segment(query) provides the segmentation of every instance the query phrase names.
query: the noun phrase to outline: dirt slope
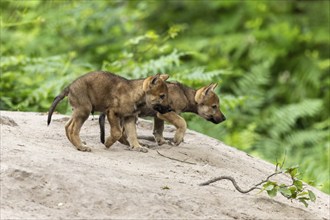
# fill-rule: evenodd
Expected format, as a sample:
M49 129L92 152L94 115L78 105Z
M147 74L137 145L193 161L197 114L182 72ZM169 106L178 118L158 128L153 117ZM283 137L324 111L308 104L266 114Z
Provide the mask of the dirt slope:
M311 187L317 196L317 201L306 208L300 203L278 196L272 199L265 194L254 191L248 194L241 194L234 189L230 182L224 181L208 186L200 187L199 183L217 176L224 175L232 175L243 188L249 188L273 172L275 166L250 156L211 138L188 130L184 143L177 147L166 145L159 147L153 143L145 140L140 142L152 145L148 153L129 151L126 146L117 143L108 151L99 141L99 133L98 122L91 117L82 128L81 136L92 148L92 152L78 152L65 137L64 125L68 117L63 115L54 115L51 125L47 127L45 114L1 111L1 219L150 219L297 219L330 219L329 208L329 196ZM144 120L138 120L138 135L151 135L151 123ZM176 161L160 156L156 150L167 156L194 163L189 164ZM165 136L173 137L173 127L167 125Z

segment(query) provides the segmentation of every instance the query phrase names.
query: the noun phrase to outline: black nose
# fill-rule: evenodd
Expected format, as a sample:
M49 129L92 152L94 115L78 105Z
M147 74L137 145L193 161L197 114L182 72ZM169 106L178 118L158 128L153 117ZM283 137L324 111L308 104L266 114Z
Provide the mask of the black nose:
M173 111L173 109L169 106L163 106L158 104L156 105L152 108L156 111L157 111L162 114L167 113L171 111Z
M223 122L224 120L225 122L226 118L223 114L222 119Z

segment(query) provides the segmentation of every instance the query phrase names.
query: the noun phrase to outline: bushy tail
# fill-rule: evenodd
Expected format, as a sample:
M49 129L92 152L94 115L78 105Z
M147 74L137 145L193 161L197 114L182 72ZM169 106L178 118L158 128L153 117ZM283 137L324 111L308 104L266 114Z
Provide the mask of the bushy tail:
M47 125L49 125L50 124L52 115L58 103L65 97L69 94L69 89L68 87L66 88L57 96L55 98L49 110L48 115Z
M106 117L105 113L101 113L103 114L100 114L99 118L100 134L101 143L103 143L104 145L105 141L105 117Z

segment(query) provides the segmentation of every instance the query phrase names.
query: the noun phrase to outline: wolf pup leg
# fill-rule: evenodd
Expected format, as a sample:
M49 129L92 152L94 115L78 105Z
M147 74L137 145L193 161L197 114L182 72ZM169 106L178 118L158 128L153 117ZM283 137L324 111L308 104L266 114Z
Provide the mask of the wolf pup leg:
M159 146L163 145L163 144L167 143L163 136L164 126L164 121L161 119L157 117L154 117L153 133L155 140Z
M168 112L170 113L163 114L157 113L157 117L163 120L168 122L168 123L172 124L177 128L173 141L175 145L179 145L183 140L187 127L186 121L180 116L177 113L173 112Z
M88 147L83 144L79 136L79 133L82 126L87 119L89 115L89 111L83 111L80 109L78 110L74 110L74 111L70 120L65 124L66 135L70 142L75 146L77 150L81 151L85 151L90 152L91 150L92 149Z
M124 120L124 126L125 132L127 136L127 140L132 150L143 152L145 153L149 151L148 150L146 147L142 147L139 143L137 138L136 125L136 117L134 116L130 116L132 117L126 117Z
M110 136L107 139L105 143L105 146L108 148L110 148L115 142L119 140L122 136L123 129L121 125L121 119L115 115L116 114L112 111L110 109L107 113L107 117L110 124L111 128Z

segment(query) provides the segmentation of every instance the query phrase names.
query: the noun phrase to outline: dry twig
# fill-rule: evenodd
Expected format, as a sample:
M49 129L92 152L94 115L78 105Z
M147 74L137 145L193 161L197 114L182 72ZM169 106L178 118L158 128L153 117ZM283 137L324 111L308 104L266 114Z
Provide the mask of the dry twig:
M155 138L153 136L139 135L138 138L139 139L147 140L148 141L155 142ZM169 140L170 142L171 138L165 137L164 137L165 140Z
M192 163L192 162L185 161L170 157L166 156L162 154L157 150L157 152L159 155L169 159L184 163L195 165L196 165L196 163Z
M276 175L282 173L280 172L276 172L270 175L264 180L257 184L251 188L247 190L242 190L238 185L234 178L229 176L221 176L210 180L202 183L198 185L203 186L210 185L210 184L220 180L230 180L234 186L236 190L240 192L240 193L244 193L244 194L254 190L258 188L258 186L259 186L264 183L268 181L269 181L270 178Z

